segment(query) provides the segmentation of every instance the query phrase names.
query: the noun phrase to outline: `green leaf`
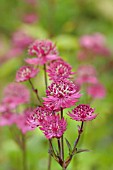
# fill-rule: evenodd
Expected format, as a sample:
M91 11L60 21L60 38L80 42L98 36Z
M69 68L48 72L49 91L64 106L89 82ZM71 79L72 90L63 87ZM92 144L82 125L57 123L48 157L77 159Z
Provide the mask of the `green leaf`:
M68 146L69 154L73 153L72 152L72 148L71 145L67 139L65 138L67 146Z
M79 151L78 149L76 153L87 152L91 151L87 149L79 149Z

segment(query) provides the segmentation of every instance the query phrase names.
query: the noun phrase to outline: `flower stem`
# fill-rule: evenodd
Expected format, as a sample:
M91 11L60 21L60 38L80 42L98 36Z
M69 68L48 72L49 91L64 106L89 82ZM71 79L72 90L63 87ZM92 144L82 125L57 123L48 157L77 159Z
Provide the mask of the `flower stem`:
M47 77L46 68L46 64L44 64L44 73L45 85L47 91L48 82L47 81Z
M38 93L37 89L35 89L33 84L30 78L29 81L29 82L31 86L34 93L35 93L38 100L41 105L41 101L39 96Z
M83 133L83 128L84 122L82 122L79 130L78 136L75 142L73 151L75 151L79 141L81 136L82 131Z
M46 68L46 64L44 64L44 73L45 85L46 91L48 86L47 77ZM48 170L51 170L51 165L52 159L50 154L49 153L48 162ZM50 149L52 145L50 144L52 144L50 140L49 143L49 147Z
M60 139L57 139L58 147L60 158L61 156L61 148Z
M62 134L61 141L61 158L63 162L64 160L64 141L63 136ZM61 107L61 120L63 117L63 109Z
M23 161L23 170L27 170L27 160L26 157L27 159L26 154L26 138L25 134L22 134L22 147Z

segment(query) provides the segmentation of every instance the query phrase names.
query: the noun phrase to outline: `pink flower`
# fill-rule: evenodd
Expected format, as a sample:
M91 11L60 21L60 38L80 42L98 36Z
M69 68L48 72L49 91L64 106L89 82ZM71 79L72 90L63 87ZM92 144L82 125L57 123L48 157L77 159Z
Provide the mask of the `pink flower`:
M90 105L81 104L79 105L71 111L73 112L71 114L70 111L68 115L74 120L79 121L85 122L83 121L89 121L95 119L97 115L96 114L92 114L94 113L94 109L89 106Z
M23 30L20 30L16 32L13 34L12 40L15 47L18 48L16 47L23 49L27 48L33 41L34 40L31 36L26 34Z
M29 91L26 86L25 86L21 84L15 83L11 83L5 88L4 93L3 103L5 103L9 105L11 107L9 108L14 108L20 104L28 103L30 99L30 95Z
M21 48L17 47L14 47L14 46L10 49L9 49L5 55L6 58L8 59L18 57L22 55L23 50Z
M97 84L95 84L88 87L87 91L89 95L93 98L96 98L101 99L105 97L106 93L105 87L101 84L99 83Z
M25 14L23 17L23 21L26 23L30 24L35 23L38 19L37 15L34 13L28 13L30 14Z
M47 96L47 98L44 98L44 105L50 109L58 111L62 108L67 108L74 105L78 100L76 99L80 98L81 94L77 91L76 86L74 83L66 79L65 79L61 81L54 82L49 86L46 92Z
M59 80L67 78L70 78L71 75L75 73L71 71L72 69L72 67L67 63L61 59L60 59L58 60L57 60L51 63L47 71L50 78L50 80L55 80L53 81L58 80Z
M16 114L13 113L9 111L0 115L0 126L9 126L15 123L16 118Z
M28 124L32 127L30 128L36 128L37 127L45 120L46 116L52 115L52 111L49 110L45 107L38 107L35 109L28 115L27 120Z
M98 55L102 55L107 56L111 55L111 53L109 49L105 47L106 43L105 45L105 38L102 34L98 33L94 33L96 34L89 35L85 35L80 38L79 43L80 41L80 46L84 49L90 51L90 53Z
M63 117L61 120L59 115L53 115L51 116L47 116L45 120L43 122L41 127L40 128L43 132L45 135L47 139L55 138L59 138L63 135L66 130L67 123L64 119Z
M94 67L91 65L83 65L85 66L80 66L77 71L77 77L76 82L81 85L85 83L89 83L94 84L98 82L96 75L96 71Z
M22 114L18 114L17 117L16 122L15 122L17 126L22 132L24 134L28 131L32 130L32 129L29 125L27 121L28 114L29 115L32 111L32 109L26 109Z
M38 58L33 58L33 62L31 58L30 60L29 58L25 60L27 63L32 64L37 64L42 65L49 61L56 60L54 59L60 58L56 55L58 55L58 52L56 48L55 44L54 44L49 40L36 40L29 48L29 55L34 56L34 55ZM36 62L36 63L34 62L35 60Z
M16 82L21 82L29 80L31 78L35 77L37 75L38 71L38 70L30 66L23 66L17 71L16 76Z

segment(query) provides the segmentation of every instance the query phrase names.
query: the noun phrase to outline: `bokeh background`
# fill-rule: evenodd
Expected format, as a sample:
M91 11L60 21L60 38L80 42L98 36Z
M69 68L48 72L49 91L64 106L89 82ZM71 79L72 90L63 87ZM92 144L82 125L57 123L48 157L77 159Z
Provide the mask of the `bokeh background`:
M86 123L85 130L80 143L80 147L91 150L90 152L81 153L74 157L72 163L68 168L68 170L113 170L113 96L113 56L107 57L103 57L97 56L94 60L86 61L79 61L77 58L77 53L79 49L79 39L82 35L91 34L98 32L102 33L106 39L106 46L113 52L113 0L39 0L0 0L0 97L2 100L3 91L4 87L9 83L15 80L16 70L24 64L24 60L28 55L26 46L21 50L16 49L15 53L15 34L19 39L20 35L16 33L23 30L29 37L42 39L49 38L55 42L62 58L68 62L73 66L75 72L80 63L89 63L95 65L99 79L106 89L106 98L94 100L91 105L96 108L96 113L99 113L97 119L91 122ZM12 139L10 132L9 127L0 127L0 170L22 170L21 163L22 161L20 149ZM48 144L41 132L37 128L34 132L30 132L30 137L27 143L27 157L29 170L46 170L47 160ZM73 144L77 132L76 123L69 120L68 129L66 136ZM42 73L35 81L39 88L43 97L44 94L44 87L42 77ZM52 170L57 170L60 168L53 159L52 164Z

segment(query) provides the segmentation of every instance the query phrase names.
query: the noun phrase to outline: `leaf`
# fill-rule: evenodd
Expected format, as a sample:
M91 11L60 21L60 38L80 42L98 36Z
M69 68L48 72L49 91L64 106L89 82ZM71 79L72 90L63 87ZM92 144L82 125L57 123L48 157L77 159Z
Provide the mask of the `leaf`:
M78 149L76 153L87 152L91 151L87 149L80 149L79 151Z
M65 138L67 146L68 146L69 154L73 153L72 152L72 148L71 145L67 139Z

